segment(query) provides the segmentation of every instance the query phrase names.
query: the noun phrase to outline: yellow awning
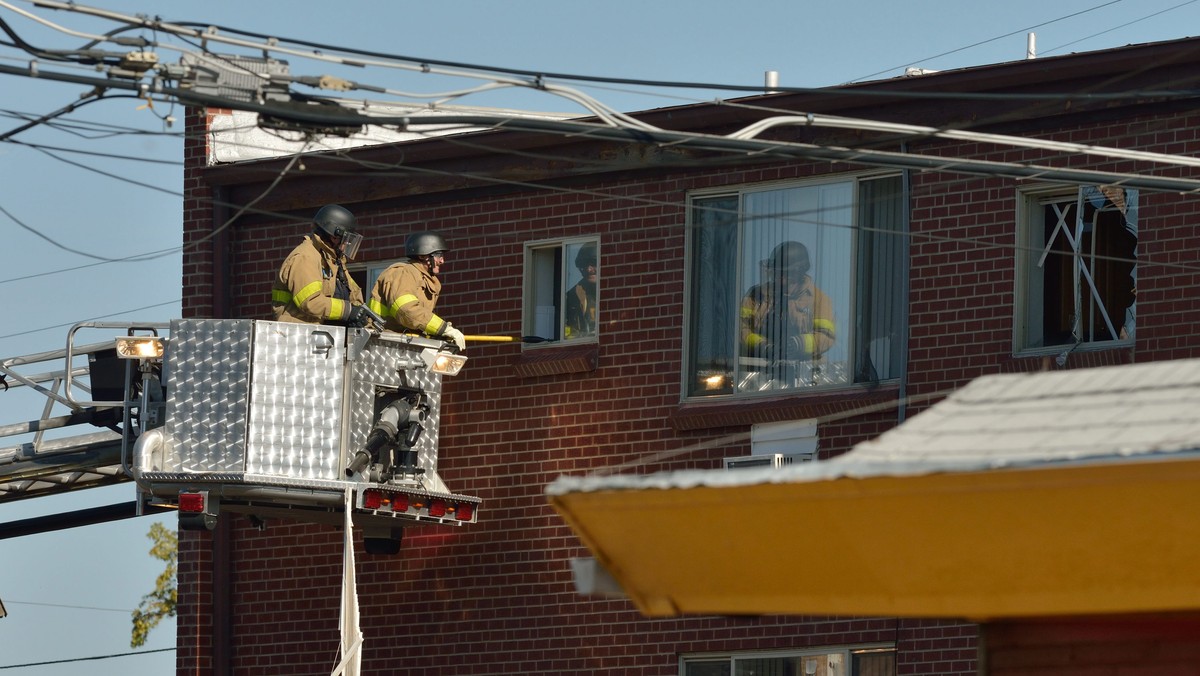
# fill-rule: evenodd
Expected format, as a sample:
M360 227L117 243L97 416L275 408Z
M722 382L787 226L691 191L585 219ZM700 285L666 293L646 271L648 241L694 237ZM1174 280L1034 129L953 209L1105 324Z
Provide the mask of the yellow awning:
M550 502L645 615L720 614L812 614L962 618L978 621L1001 618L1200 609L1200 458L1176 457L897 476L806 478L802 467L796 480L724 485L670 485L646 476L646 482L548 491Z

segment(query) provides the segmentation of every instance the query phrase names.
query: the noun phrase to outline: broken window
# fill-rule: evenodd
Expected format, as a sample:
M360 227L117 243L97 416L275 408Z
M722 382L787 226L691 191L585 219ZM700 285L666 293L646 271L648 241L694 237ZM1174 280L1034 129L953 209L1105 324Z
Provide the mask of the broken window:
M1016 351L1058 350L1088 344L1133 340L1136 314L1137 191L1111 186L1085 186L1077 188L1033 191L1022 194L1021 243L1018 253L1019 282L1016 324Z

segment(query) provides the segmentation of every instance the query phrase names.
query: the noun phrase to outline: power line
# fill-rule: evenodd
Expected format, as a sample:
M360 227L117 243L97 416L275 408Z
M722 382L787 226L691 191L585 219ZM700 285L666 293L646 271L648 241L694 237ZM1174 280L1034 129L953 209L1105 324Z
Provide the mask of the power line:
M99 152L53 146L10 139L6 139L5 142L42 151L48 151L70 153L100 158L124 160L180 167L184 166L182 162L175 160L165 160L153 158ZM55 159L60 159L51 155Z
M127 609L106 608L76 605L33 602L12 600L10 599L4 602L9 605L21 605L58 608L78 610L86 610L121 613L130 615L135 611Z
M131 313L170 305L181 302L181 298L171 301L163 302L106 314L70 322L62 323L50 326L7 334L5 335L0 335L0 340L12 338L31 334L53 329L72 327L77 323L85 321L93 321Z
M173 647L169 648L155 649L141 651L120 653L105 655L66 659L0 666L0 669L9 669L42 666L103 660L133 656L140 656L166 652L173 652L177 649Z
M608 77L500 67L437 59L431 59L371 51L290 38L282 38L204 22L171 22L48 0L43 0L41 6L81 13L123 23L130 28L141 28L170 34L180 39L190 38L240 47L262 53L275 53L359 68L374 66L407 70L418 73L481 79L480 73L522 77L527 79L495 80L499 83L555 93L546 80L564 80L665 88L678 88L725 91L761 92L763 86ZM845 88L835 90L844 96L972 99L985 100L998 98L1037 100L1069 100L1073 95L1052 93L1000 94L965 92L920 92L874 88L867 90ZM780 87L771 89L788 93L811 93L832 91L825 87ZM1089 98L1128 98L1133 93L1093 94ZM226 37L221 32L260 39L261 43ZM280 46L284 44L299 45L313 50L307 52ZM57 30L70 34L68 29L37 19ZM357 84L334 78L343 87ZM588 105L611 110L591 99ZM348 58L337 54L384 60L372 61L361 58ZM91 39L106 40L101 36L87 34ZM208 51L209 58L224 58ZM153 46L170 47L160 42L154 42ZM457 68L459 71L444 71L439 68ZM1147 95L1155 92L1139 91L1137 95ZM1171 92L1156 92L1162 96ZM1123 0L1112 0L1109 5Z
M1200 0L1187 0L1187 1L1122 24L1112 28L1048 49L1041 53L1049 53L1057 51L1078 43L1083 42L1108 33L1125 28L1129 26L1194 3Z
M856 82L868 79L897 69L909 66L915 63L926 62L1002 39L1008 37L1028 32L1040 27L1085 14L1107 6L1114 5L1124 0L1112 0L1093 7L1024 28L958 48L898 66L875 72L849 81Z

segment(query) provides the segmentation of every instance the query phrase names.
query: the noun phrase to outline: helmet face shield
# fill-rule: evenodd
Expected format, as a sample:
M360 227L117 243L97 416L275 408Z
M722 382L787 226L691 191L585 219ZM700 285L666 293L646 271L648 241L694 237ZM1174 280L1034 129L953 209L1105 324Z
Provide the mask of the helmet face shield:
M356 256L363 238L361 234L353 232L344 232L342 235L342 251L347 258L353 260Z

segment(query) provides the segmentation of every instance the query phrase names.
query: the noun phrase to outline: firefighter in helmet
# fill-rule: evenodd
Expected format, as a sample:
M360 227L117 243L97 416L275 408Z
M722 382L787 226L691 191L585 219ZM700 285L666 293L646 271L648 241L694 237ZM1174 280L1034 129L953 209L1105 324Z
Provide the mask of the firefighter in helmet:
M364 312L358 308L364 303L363 292L346 271L347 261L354 258L362 241L361 235L357 233L355 217L347 208L331 203L321 208L313 217L313 231L289 255L282 264L272 289L272 305L275 321L317 324L360 324L364 319Z
M742 300L740 325L743 353L747 356L779 360L816 360L834 345L836 334L832 304L828 296L816 286L809 275L810 261L807 248L801 242L787 241L776 246L768 258L762 262L762 282L749 290Z
M405 241L405 253L407 260L393 264L380 274L371 293L369 308L385 319L385 329L398 332L415 332L452 342L461 350L466 350L464 334L434 312L441 288L440 267L444 264L447 247L442 237L434 232L424 231L410 234Z
M594 243L589 242L580 247L574 262L581 275L580 281L567 291L564 304L564 321L565 339L571 339L593 335L596 329L597 313L597 290L598 270L596 248Z

